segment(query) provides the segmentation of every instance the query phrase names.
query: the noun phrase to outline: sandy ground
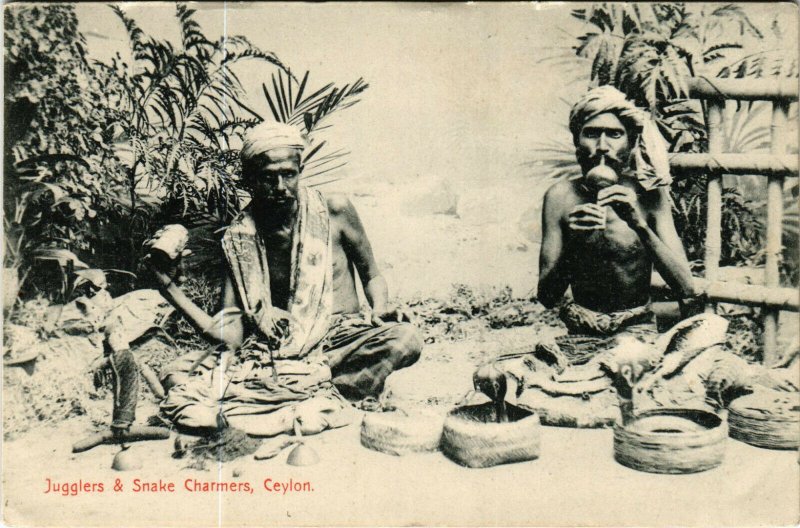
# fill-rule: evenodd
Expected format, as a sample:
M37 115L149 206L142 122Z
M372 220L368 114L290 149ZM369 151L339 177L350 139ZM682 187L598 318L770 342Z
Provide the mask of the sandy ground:
M793 524L800 521L800 475L797 452L767 451L729 440L724 465L705 473L680 476L653 475L630 470L613 462L611 430L541 429L541 457L534 461L485 469L466 469L437 453L394 457L363 448L359 441L359 416L351 426L307 438L307 444L316 450L321 462L304 468L286 465L286 451L273 460L257 461L248 456L201 471L185 468L187 461L171 458L172 441L139 442L131 448L144 462L142 470L122 473L109 469L116 447L104 445L82 454L71 454L70 445L85 434L87 422L80 419L28 433L4 444L4 522L13 526L81 525L88 526L343 525L732 525ZM472 370L482 358L538 337L531 327L480 332L467 341L435 343L427 347L419 364L390 376L386 389L397 403L426 402L439 410L447 409L470 389ZM185 480L249 482L253 493L188 492L183 488ZM55 482L103 482L105 492L64 496L45 493L48 478ZM283 493L265 490L265 480L307 482L312 491ZM176 492L133 492L134 481L175 483ZM145 407L139 411L140 422L154 409ZM123 492L112 491L116 478L123 484Z
M720 468L696 475L672 476L641 473L617 465L612 458L612 433L608 430L575 430L543 427L541 457L535 461L484 469L464 469L437 453L395 457L364 449L358 442L359 429L355 424L308 440L322 460L315 466L293 467L285 464L285 454L270 461L243 460L220 465L209 473L180 469L181 462L168 458L168 442L143 443L134 447L146 462L144 470L131 473L115 473L107 468L116 449L107 445L81 455L70 455L66 432L62 428L63 443L34 439L8 445L6 478L15 484L6 488L4 521L10 525L159 526L274 525L428 525L787 525L799 522L797 452L764 451L732 440L728 443L725 463ZM46 477L58 481L103 481L109 492L68 497L45 494ZM186 479L250 482L253 493L189 493L182 488ZM262 485L268 479L311 483L313 491L286 493L267 492ZM175 493L133 493L134 480L175 482ZM123 480L125 492L110 491L116 478Z

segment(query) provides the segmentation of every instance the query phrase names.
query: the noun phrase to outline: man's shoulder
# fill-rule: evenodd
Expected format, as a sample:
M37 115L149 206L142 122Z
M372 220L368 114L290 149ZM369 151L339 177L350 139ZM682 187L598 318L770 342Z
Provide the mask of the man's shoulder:
M349 195L339 192L335 192L331 193L323 193L323 197L328 205L328 212L335 217L348 217L357 214L356 209L351 200Z
M669 187L659 187L649 191L638 193L639 198L642 205L651 210L666 209L671 210L671 201Z
M335 231L345 231L350 234L363 231L357 210L347 194L343 193L325 193L323 196L327 203L330 217L331 223Z
M339 192L334 192L332 193L324 193L323 196L326 201L330 214L336 216L351 214L355 211L355 208L347 194Z
M572 198L577 197L577 192L575 186L575 180L569 179L562 179L551 185L545 193L544 198L544 203L553 202L560 202Z

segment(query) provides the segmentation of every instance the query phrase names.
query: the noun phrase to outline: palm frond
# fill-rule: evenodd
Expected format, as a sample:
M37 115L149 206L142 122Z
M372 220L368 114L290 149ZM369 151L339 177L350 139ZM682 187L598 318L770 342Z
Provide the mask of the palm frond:
M109 8L113 11L122 22L128 34L129 40L132 46L132 50L135 54L140 51L146 39L144 32L140 29L133 19L129 18L119 6L114 4L109 4Z
M213 49L213 45L205 36L202 32L200 25L192 18L196 10L190 9L183 3L176 3L176 12L180 25L183 49L187 52L195 55L202 60L207 59Z

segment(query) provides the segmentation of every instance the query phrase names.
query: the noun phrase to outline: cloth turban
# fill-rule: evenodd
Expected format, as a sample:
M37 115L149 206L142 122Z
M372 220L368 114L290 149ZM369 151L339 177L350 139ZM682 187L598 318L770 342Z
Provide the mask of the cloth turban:
M669 167L666 142L658 130L656 125L648 113L634 105L622 92L611 86L606 85L589 90L573 107L570 113L569 128L575 139L586 122L603 113L613 113L621 120L628 130L629 136L632 132L636 137L631 153L629 169L636 177L640 185L647 191L660 187L667 186L672 182Z
M245 136L241 154L242 159L248 159L267 152L272 149L285 148L303 150L308 144L307 139L298 128L291 125L275 121L271 122L264 122L248 130Z

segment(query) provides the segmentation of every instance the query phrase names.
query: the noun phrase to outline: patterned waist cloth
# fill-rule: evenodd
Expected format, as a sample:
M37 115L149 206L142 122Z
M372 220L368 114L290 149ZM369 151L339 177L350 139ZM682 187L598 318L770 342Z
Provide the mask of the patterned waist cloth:
M615 312L598 312L582 306L574 302L567 302L560 308L559 315L571 334L577 334L601 336L611 336L631 326L640 325L651 326L655 332L655 317L649 304Z
M560 308L559 316L569 331L568 335L556 337L556 343L569 365L579 365L585 363L598 354L612 348L616 342L615 337L623 333L636 337L645 342L652 342L657 334L655 317L649 305L640 306L626 310L607 313L598 312L584 307L573 302L568 302Z

